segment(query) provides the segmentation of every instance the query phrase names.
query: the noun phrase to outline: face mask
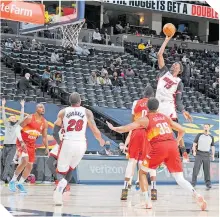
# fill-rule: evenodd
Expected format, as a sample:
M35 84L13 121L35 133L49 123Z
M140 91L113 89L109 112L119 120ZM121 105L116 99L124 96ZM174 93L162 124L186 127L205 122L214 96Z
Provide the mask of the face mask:
M110 149L110 145L106 144L105 147L105 148L108 152Z
M17 123L17 121L15 122L9 121L10 125L13 126Z

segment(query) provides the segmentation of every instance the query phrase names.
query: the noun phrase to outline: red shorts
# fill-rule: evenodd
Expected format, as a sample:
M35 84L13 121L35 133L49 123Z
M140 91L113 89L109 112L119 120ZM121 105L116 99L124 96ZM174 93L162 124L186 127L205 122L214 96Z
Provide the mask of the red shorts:
M128 150L129 157L130 159L132 158L138 161L140 160L143 161L148 153L149 153L150 145L146 138L146 130L142 128L134 130L133 130L131 134Z
M29 157L29 161L27 162L31 163L34 163L35 161L35 143L30 144L30 143L25 142L26 146L26 148L22 147L20 142L17 139L16 146L18 153L19 157L25 156L23 157L27 156Z
M165 142L156 143L152 144L152 148L146 159L143 162L143 167L152 169L156 169L160 164L164 162L168 169L170 173L178 172L182 172L183 171L182 164L179 151L178 146L176 141L163 141Z

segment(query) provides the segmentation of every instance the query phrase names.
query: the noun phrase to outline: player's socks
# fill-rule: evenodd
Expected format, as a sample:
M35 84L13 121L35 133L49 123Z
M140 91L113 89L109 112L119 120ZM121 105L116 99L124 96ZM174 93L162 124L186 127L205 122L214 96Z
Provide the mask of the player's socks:
M24 183L26 179L25 179L22 177L21 177L18 183L19 184L23 184Z
M12 181L16 182L18 177L18 175L16 175L15 172L11 180Z
M62 195L65 188L67 184L67 180L66 180L63 178L64 179L60 180L57 186L55 191L54 192L53 198L54 200L55 205L59 205L58 206L63 204L62 199Z
M147 209L151 209L152 207L151 201L150 200L148 191L144 192L143 191L143 195L145 200L146 207Z
M157 192L156 185L156 181L151 181L151 200L157 200Z
M129 184L128 181L124 181L124 189L127 189Z
M128 184L128 189L130 190L132 186L133 176L131 176L129 181Z

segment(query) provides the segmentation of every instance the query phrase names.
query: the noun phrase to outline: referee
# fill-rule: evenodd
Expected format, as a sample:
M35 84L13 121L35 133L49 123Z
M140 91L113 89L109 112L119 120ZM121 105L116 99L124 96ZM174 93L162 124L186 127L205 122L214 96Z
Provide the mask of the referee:
M207 189L208 191L211 187L210 174L210 149L212 149L212 161L216 160L214 159L215 153L214 138L211 134L210 136L209 128L210 130L210 126L209 124L205 124L204 127L204 131L203 133L199 133L196 137L193 144L193 154L195 157L195 161L193 170L192 183L192 184L195 188L197 181L197 177L200 170L201 165L203 164L204 177Z

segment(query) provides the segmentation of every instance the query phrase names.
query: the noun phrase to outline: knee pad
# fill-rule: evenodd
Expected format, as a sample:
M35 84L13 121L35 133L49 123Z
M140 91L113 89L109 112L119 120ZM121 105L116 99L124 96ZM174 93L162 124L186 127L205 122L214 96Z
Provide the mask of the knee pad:
M138 162L134 159L129 159L128 162L127 167L125 173L125 178L131 178L129 177L133 176L135 166L137 163Z

